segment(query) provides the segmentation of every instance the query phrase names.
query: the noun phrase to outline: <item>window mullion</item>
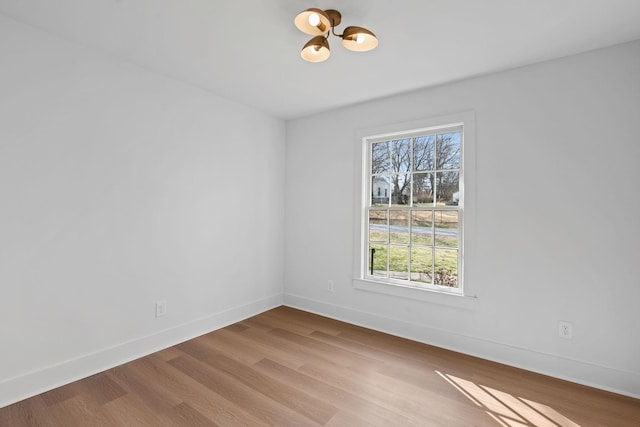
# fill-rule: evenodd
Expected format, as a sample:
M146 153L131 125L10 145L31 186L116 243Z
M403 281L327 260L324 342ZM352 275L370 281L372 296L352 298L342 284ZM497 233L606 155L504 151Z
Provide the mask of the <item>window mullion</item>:
M438 164L438 139L436 134L434 138L434 150L433 157L434 161L433 166L433 203L434 207L437 206L437 202L438 190L437 191L438 184L437 180L438 176L437 174Z
M412 208L414 204L414 176L413 176L415 156L414 149L414 144L415 138L409 138L409 150L410 150L408 174L409 174L409 187L410 191L409 206L407 210L407 223L408 235L407 260L408 260L407 265L407 278L408 282L412 282L412 251L411 249L413 244L412 237Z
M391 244L390 246L391 241L390 218L390 211L388 207L387 209L387 213L386 217L387 225L387 234L386 249L387 247L386 254L386 275L385 277L389 278L391 277L390 272L390 256ZM390 197L389 200L390 202Z

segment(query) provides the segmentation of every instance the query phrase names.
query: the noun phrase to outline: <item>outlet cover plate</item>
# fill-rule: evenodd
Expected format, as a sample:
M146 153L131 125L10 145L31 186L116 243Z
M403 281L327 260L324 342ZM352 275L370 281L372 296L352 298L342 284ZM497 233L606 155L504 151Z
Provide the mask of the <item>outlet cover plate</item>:
M327 290L330 292L334 292L334 281L332 280L328 280L327 285Z
M167 302L163 300L164 301L157 301L156 304L156 317L160 317L166 315L167 311Z
M571 340L572 339L573 331L573 325L571 322L565 321L559 321L558 326L558 334L560 338Z

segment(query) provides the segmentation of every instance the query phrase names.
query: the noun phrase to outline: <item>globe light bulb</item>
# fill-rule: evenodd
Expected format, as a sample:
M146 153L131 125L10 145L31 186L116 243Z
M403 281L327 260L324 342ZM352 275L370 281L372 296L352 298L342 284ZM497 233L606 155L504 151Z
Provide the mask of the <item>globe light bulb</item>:
M362 33L358 33L356 39L356 43L358 44L362 44L365 40L365 35Z
M318 25L320 22L320 17L317 13L313 13L309 15L308 21L310 25L314 26L318 26Z

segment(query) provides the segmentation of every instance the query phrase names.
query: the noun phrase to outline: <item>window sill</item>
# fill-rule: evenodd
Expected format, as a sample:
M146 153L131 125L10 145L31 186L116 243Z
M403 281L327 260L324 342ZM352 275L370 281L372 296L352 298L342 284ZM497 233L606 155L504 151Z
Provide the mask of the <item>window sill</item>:
M357 278L352 280L352 284L355 289L403 298L421 301L434 304L468 310L472 310L476 308L478 299L476 295L463 295L458 293L443 291L432 289L425 289L370 280L359 279Z

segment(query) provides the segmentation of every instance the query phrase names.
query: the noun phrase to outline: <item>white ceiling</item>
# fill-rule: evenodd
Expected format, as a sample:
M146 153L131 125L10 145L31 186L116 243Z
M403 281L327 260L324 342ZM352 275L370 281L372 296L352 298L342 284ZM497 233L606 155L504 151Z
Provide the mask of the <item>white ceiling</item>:
M640 38L640 0L78 0L0 0L0 13L90 47L96 48L154 71L254 107L285 119L295 118L346 105L586 51ZM352 24L371 29L379 37L379 47L372 52L358 53L345 50L337 38L331 37L332 55L326 62L315 64L304 62L298 54L310 36L298 32L293 23L294 15L309 7L340 9L344 18L337 32Z

